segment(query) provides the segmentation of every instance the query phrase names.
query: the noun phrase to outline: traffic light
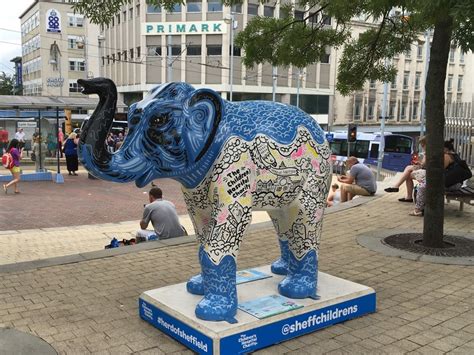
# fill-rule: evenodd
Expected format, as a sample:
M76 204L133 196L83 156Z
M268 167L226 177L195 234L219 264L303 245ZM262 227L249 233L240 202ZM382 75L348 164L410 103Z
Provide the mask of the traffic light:
M357 138L357 125L353 124L349 124L348 128L348 132L347 141L353 143L351 142L356 142Z

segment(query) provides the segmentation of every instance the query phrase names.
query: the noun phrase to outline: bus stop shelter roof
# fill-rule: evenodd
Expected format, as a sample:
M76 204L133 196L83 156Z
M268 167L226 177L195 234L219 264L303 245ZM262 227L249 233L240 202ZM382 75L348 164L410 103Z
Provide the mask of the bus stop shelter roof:
M90 97L86 96L80 97L73 97L41 96L27 96L5 95L0 95L0 109L28 109L32 110L51 109L95 109L99 101L98 97ZM117 101L117 109L125 108L127 107L122 101Z

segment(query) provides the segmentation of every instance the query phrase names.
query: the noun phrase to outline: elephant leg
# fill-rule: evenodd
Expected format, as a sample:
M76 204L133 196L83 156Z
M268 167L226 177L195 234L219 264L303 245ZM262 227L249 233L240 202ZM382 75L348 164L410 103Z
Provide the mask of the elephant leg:
M286 275L288 267L288 257L289 249L287 235L287 231L288 227L283 212L278 210L274 210L272 211L267 211L273 223L275 229L277 233L280 249L280 258L275 261L271 264L271 272L275 274L282 275Z
M186 284L186 288L189 293L197 295L204 295L204 288L203 279L201 274L197 274L189 279ZM203 247L204 246L200 245L199 250L199 255L201 255Z
M292 223L291 232L288 237L289 243L288 272L287 277L281 281L278 288L280 293L284 296L291 298L320 298L316 295L318 276L318 253L317 249L322 228L322 221L325 197L317 190L312 190L304 189L293 207L299 211L290 211L290 223Z
M205 296L196 307L195 312L197 318L209 321L226 321L230 323L236 323L235 315L237 311L237 307L238 303L237 299L236 278L236 265L235 260L232 256L226 255L216 266L203 249L200 249L200 259L202 270L202 277Z

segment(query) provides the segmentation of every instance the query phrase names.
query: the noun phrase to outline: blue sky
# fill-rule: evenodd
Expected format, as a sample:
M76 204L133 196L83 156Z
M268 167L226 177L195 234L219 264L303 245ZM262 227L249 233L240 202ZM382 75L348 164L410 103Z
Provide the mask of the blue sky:
M2 8L0 12L0 70L10 75L14 73L13 64L9 61L16 56L21 56L21 36L20 31L21 29L19 16L35 1L31 0L12 0L8 1L2 0Z

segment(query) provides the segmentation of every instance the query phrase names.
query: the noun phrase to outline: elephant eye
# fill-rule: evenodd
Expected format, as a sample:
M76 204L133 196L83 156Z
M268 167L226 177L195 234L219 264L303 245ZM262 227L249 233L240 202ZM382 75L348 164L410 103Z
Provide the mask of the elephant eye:
M160 115L154 115L150 120L150 127L155 128L159 128L163 126L168 123L170 119L168 114L164 114Z
M135 125L139 123L140 119L140 116L136 115L134 116L130 119L130 123L131 125Z

